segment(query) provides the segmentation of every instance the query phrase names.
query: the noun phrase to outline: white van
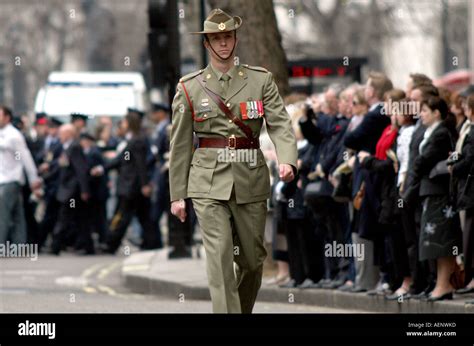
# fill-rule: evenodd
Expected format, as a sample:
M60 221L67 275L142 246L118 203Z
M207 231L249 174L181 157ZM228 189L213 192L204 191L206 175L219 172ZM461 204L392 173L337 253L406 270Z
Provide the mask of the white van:
M145 83L143 77L140 73L132 72L52 72L49 76L46 84L38 92L35 103L35 113L44 112L50 116L58 118L63 121L69 122L70 113L83 113L93 119L99 116L110 116L117 119L124 116L129 108L133 108L143 111L149 110Z

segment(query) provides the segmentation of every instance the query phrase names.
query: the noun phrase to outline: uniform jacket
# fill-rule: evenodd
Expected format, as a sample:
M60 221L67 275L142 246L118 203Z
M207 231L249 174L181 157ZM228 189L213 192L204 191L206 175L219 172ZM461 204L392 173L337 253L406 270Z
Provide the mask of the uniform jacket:
M234 115L242 119L241 104L250 101L263 101L264 116L256 119L241 120L252 129L254 137L258 138L265 118L268 133L275 146L279 164L289 164L296 168L297 152L295 138L289 118L271 73L263 68L244 65L237 65L228 72L232 77L226 95L210 65L205 69L189 74L181 79L172 106L173 111L170 150L170 201L183 198L202 197L220 200L229 200L234 185L237 203L246 203L263 200L270 197L270 186L269 171L261 150L241 149L236 155L234 161L219 159L225 150L220 148L198 148L193 152L193 132L199 137L245 137L244 132L235 124L231 122L206 93L196 79L203 76L206 88L220 95ZM256 153L256 160L236 160L244 151Z

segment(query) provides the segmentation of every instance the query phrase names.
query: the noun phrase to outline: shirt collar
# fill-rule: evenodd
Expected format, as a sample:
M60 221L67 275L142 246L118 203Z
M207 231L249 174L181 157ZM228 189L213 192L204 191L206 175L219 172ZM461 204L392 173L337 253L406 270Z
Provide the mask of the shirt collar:
M369 111L372 111L374 110L379 106L384 104L381 102L377 102L379 103L374 103L369 109Z
M70 146L72 144L73 140L68 140L70 141L65 142L63 145L64 150L67 150Z
M209 63L210 67L213 72L217 77L218 80L220 80L223 74L223 72L222 72L213 66L211 62L210 65ZM235 76L235 75L237 68L235 64L227 73L230 77L232 80Z
M441 121L438 121L428 127L425 132L424 134L424 138L428 138L432 133L441 123Z

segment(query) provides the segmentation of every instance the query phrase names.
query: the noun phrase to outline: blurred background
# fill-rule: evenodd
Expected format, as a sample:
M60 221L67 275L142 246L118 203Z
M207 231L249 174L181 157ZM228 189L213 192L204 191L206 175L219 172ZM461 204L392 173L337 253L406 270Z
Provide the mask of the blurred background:
M137 0L2 0L0 6L0 103L10 104L17 113L33 113L38 92L47 82L51 71L101 71L138 72L143 75L146 85L153 98L166 100L174 90L174 84L179 76L206 65L200 38L186 33L200 29L204 18L211 7L219 7L244 19L244 25L239 33L240 45L237 56L244 63L264 66L274 72L281 91L284 95L294 91L314 92L335 81L362 80L366 72L372 69L385 71L396 86L404 86L409 73L418 72L435 77L437 83L450 88L461 88L467 85L473 69L473 37L472 0L422 0L418 1L358 0L264 0L256 2L244 0L185 0L181 1Z

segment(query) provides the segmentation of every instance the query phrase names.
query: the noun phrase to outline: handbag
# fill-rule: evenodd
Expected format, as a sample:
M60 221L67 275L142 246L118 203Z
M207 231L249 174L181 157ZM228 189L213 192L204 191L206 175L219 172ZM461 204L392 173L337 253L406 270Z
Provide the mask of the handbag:
M431 179L449 174L447 162L447 160L443 160L443 161L438 162L434 168L430 171L429 178Z
M353 200L353 203L354 209L359 210L360 210L365 194L365 182L362 182L362 183L359 190Z
M463 267L462 267L457 263L455 263L455 267L453 272L450 277L450 282L454 289L459 289L465 287L465 271Z

